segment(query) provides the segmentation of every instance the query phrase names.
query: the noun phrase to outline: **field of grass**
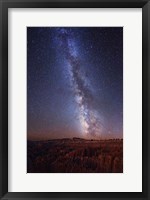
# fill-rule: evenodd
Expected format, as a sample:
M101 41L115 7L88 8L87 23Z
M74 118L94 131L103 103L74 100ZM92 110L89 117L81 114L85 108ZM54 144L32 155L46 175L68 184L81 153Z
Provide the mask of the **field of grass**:
M27 141L27 172L30 173L123 173L123 139L101 140L86 140L78 138L69 139L59 139L44 141Z

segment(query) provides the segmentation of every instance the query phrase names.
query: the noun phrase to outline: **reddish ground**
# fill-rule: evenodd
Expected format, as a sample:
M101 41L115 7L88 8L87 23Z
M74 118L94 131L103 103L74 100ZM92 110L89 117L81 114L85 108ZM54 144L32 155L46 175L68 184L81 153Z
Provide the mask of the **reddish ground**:
M71 139L60 139L44 141L27 141L27 172L30 173L123 173L123 140L119 139L105 140L86 140L78 138Z

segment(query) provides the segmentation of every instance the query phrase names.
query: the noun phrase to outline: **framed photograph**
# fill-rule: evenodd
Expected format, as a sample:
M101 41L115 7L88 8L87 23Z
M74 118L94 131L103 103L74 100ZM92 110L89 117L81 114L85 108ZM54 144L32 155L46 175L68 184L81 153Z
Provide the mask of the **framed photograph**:
M125 199L150 199L149 187L150 175L150 146L148 121L149 117L149 69L149 21L150 5L149 1L136 0L132 1L120 0L105 1L101 0L94 1L88 0L81 1L75 0L70 1L34 0L0 0L1 13L0 23L1 31L1 80L0 100L1 112L0 125L1 129L0 134L1 149L0 162L0 195L1 199L44 199L59 198L82 199L89 198L110 199L114 198Z

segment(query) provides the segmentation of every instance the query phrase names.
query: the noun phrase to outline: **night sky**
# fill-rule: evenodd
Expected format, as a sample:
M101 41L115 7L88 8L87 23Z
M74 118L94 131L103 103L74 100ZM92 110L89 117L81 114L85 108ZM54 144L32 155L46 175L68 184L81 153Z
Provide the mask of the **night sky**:
M60 138L76 137L92 139L115 138L123 138L123 27L28 27L27 30L27 131L28 139L37 140Z

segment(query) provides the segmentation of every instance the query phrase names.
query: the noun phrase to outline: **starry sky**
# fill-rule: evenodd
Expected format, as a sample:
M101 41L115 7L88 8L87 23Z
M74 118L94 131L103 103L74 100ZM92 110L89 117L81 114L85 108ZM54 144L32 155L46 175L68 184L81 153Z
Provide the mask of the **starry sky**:
M28 139L35 140L44 140L58 138L68 138L77 137L89 139L118 138L123 138L123 27L27 27L27 133Z

